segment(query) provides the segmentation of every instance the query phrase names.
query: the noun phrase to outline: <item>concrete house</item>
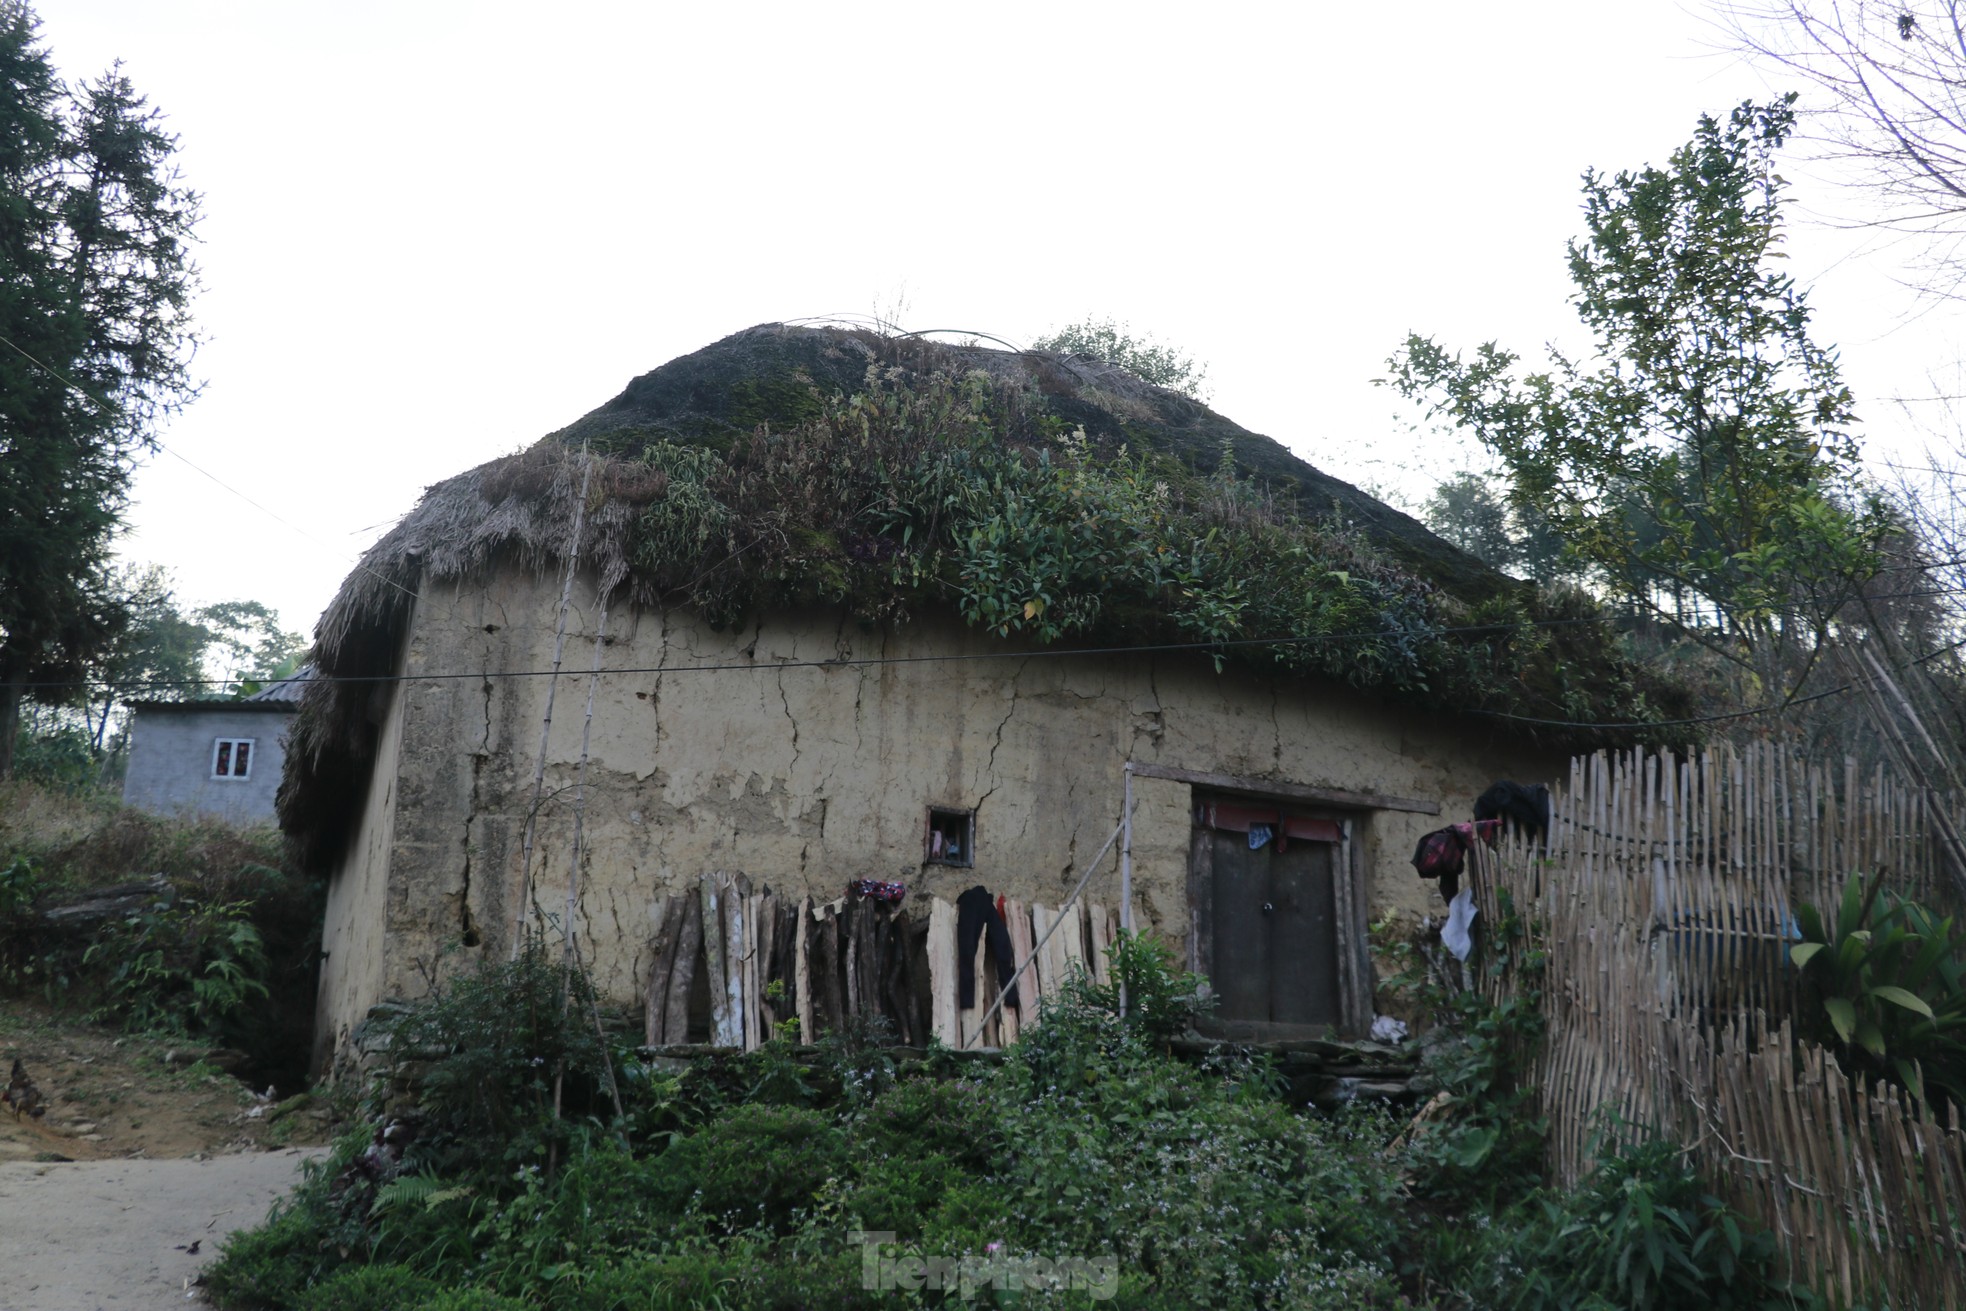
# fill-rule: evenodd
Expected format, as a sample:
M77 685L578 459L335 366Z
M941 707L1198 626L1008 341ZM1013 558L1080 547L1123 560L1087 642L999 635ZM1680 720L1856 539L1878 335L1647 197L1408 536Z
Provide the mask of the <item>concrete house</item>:
M1215 983L1219 1022L1254 1035L1363 1030L1374 1015L1367 919L1441 904L1406 862L1417 836L1466 813L1491 780L1552 778L1572 749L1608 739L1524 721L1632 721L1660 696L1582 601L1547 598L1456 551L1411 520L1192 401L1100 364L849 331L763 325L657 369L569 428L438 485L365 559L319 622L316 663L279 797L282 824L330 882L317 1042L323 1061L345 1050L375 1003L420 995L442 971L510 954L517 932L571 928L602 996L662 1010L680 904L709 908L684 954L716 964L721 915L751 917L726 963L763 997L768 977L796 978L801 1019L877 1007L915 987L933 1030L948 1033L957 895L975 887L1037 916L1010 916L1020 959L1083 875L1101 927L1073 930L1094 953L1119 916L1123 849L1135 925L1158 933ZM784 962L834 931L826 919L857 879L900 883L878 913L911 918L914 946L880 959L844 948L825 983ZM1130 834L1105 852L1129 789L1135 801Z
M195 814L241 825L275 824L275 798L284 767L286 735L299 706L308 670L242 699L221 701L144 701L131 703L131 740L123 790L124 804L159 814Z

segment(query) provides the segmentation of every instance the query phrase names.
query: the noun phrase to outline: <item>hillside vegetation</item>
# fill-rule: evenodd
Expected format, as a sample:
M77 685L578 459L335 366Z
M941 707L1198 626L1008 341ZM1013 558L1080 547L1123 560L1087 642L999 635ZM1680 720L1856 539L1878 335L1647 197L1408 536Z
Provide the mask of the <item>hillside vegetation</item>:
M236 828L210 819L162 817L123 807L115 797L95 790L16 780L0 785L0 996L33 998L63 1016L137 1032L172 1036L238 1052L235 1071L258 1087L301 1088L306 1082L318 964L321 888L291 871L277 830Z

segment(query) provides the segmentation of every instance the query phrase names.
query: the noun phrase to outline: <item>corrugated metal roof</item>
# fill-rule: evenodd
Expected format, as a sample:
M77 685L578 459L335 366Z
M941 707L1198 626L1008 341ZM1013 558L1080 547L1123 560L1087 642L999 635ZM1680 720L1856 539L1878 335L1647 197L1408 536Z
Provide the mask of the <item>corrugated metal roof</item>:
M303 666L290 676L272 683L243 700L249 702L280 702L299 703L307 683L314 678L316 671L313 665Z

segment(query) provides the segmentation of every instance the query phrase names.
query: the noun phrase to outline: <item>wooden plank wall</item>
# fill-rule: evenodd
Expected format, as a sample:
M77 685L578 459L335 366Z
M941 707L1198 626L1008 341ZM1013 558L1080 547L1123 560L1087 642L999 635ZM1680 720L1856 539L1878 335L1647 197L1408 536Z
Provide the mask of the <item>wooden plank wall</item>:
M1772 746L1713 750L1684 761L1634 752L1579 758L1554 798L1552 831L1542 849L1514 839L1478 857L1474 880L1486 936L1509 908L1545 961L1541 982L1549 1027L1535 1074L1558 1181L1571 1186L1588 1170L1607 1112L1673 1137L1727 1200L1777 1233L1794 1275L1850 1303L1887 1289L1898 1306L1966 1308L1966 1137L1892 1087L1869 1087L1794 1032L1795 972L1788 958L1795 904L1834 905L1850 873L1883 871L1892 888L1941 909L1953 909L1925 811L1941 799L1905 788L1885 774L1826 768ZM1506 969L1483 984L1502 998L1534 985Z
M703 875L694 894L667 896L654 907L645 1002L645 1042L652 1047L690 1042L690 998L700 975L709 1006L709 1042L751 1051L791 1020L803 1042L860 1018L885 1017L896 1041L919 1047L936 1038L949 1047L998 1047L1012 1043L1076 970L1099 982L1110 982L1109 953L1120 918L1103 905L1075 903L1062 910L1007 900L1003 912L1017 967L1037 956L1018 983L1019 1003L982 1022L1003 984L983 934L970 967L976 972L975 1007L958 1009L957 907L932 897L926 910L856 897L826 903L778 897L767 886L755 891L745 875L720 871ZM1039 951L1036 946L1055 922L1059 926Z

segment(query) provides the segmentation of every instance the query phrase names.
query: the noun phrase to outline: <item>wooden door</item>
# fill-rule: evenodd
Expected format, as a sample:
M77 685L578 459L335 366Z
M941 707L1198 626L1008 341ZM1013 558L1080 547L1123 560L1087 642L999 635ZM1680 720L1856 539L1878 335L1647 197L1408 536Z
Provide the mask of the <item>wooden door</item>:
M1272 838L1253 850L1244 832L1208 831L1211 947L1210 977L1217 999L1211 1026L1230 1036L1267 1037L1307 1036L1339 1028L1343 1013L1339 985L1336 843Z

